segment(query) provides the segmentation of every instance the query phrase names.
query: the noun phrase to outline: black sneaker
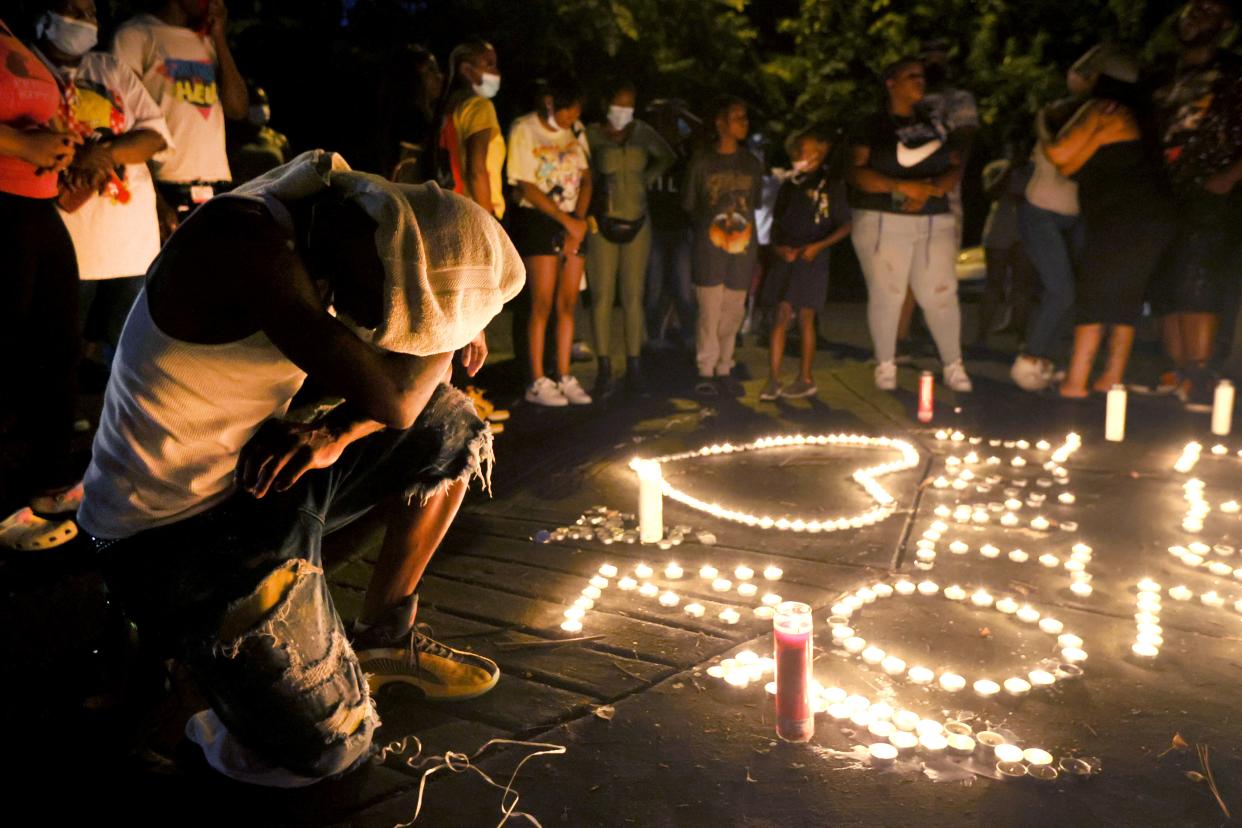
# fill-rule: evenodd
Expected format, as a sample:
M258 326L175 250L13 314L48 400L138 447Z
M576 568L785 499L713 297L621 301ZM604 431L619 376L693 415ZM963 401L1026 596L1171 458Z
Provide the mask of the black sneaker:
M744 396L745 390L741 382L731 376L717 377L717 382L723 395L736 398L740 398Z

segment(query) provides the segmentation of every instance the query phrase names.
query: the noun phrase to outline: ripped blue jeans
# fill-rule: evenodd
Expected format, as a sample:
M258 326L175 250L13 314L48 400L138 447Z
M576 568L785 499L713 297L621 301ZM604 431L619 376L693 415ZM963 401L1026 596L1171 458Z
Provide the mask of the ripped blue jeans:
M379 724L363 674L332 601L322 567L321 539L395 496L424 501L455 482L479 477L489 486L492 435L464 394L444 384L435 393L411 429L381 431L351 444L332 467L306 474L291 490L257 500L242 492L201 514L118 541L96 541L108 586L144 638L166 655L181 659L232 736L262 758L302 775L323 778L346 772L370 755L373 732Z

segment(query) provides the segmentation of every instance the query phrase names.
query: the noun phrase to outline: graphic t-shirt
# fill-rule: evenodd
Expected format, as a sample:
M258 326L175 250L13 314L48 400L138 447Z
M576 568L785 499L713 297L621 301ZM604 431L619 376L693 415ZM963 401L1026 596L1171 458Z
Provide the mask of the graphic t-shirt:
M945 129L928 114L921 112L909 117L897 116L885 111L866 120L852 141L853 146L867 146L870 151L868 167L884 176L905 180L926 180L942 174L952 166L952 157ZM929 198L920 210L912 212L901 209L906 197L899 193L869 193L854 188L850 203L854 208L918 215L929 215L949 212L948 198L942 196Z
M1199 189L1207 178L1230 164L1242 154L1242 60L1232 53L1220 52L1215 59L1201 66L1184 67L1156 91L1154 96L1160 141L1167 171L1175 186Z
M157 181L173 183L231 181L225 141L225 115L219 98L216 51L209 38L188 28L168 25L153 15L143 14L128 21L117 30L112 46L113 54L140 77L145 87L162 111L176 148L167 158L153 164Z
M440 144L448 153L454 181L454 192L467 196L467 140L477 133L493 130L487 146L486 163L493 214L498 218L502 218L505 210L502 176L506 153L505 140L500 128L493 103L487 98L473 94L455 107L451 118L446 118L439 138Z
M773 211L772 243L779 245L800 247L821 241L852 219L844 182L830 177L825 166L807 173L792 175L781 183Z
M81 278L87 280L143 275L160 247L155 194L148 166L144 163L124 165L120 184L111 192L93 197L74 212L61 214L74 243ZM89 130L96 135L119 135L139 129L157 130L171 147L172 141L160 110L135 74L108 53L91 52L83 56L80 66L59 68L61 78L70 89L71 114L78 129Z
M755 156L743 147L730 154L722 154L713 149L699 151L691 160L684 190L683 207L690 216L696 236L694 274L696 284L708 287L724 282L728 289L739 290L749 287L758 246L755 229L755 209L760 199L763 167Z
M0 20L0 123L19 130L48 126L59 110L61 97L55 78L37 57L12 35L11 31ZM51 198L57 196L58 176L48 173L38 174L33 165L14 156L0 155L0 192L32 198Z
M516 120L510 129L507 164L507 175L510 185L516 186L523 181L533 184L550 197L563 212L571 212L576 209L583 174L589 167L589 149L585 131L580 123L575 123L572 129L551 130L548 122L537 113L531 113ZM520 206L533 207L526 199L520 199Z

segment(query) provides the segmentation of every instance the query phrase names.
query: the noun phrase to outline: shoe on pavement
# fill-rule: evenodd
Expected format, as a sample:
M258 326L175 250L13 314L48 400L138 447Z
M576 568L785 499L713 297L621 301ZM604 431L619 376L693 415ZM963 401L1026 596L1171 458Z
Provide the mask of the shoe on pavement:
M760 393L758 399L761 401L775 401L781 394L781 384L774 378L769 378Z
M1214 399L1214 392L1217 379L1213 372L1205 367L1186 371L1184 382L1179 387L1177 393L1186 410L1199 413L1208 412L1212 410Z
M1020 389L1030 392L1035 392L1045 390L1053 380L1053 367L1051 361L1023 354L1019 354L1015 360L1010 372L1011 378Z
M39 495L31 498L29 505L34 512L41 515L63 515L76 513L82 502L84 495L83 483L80 481L70 488L49 494Z
M574 376L568 374L563 376L558 384L558 388L561 393L568 401L571 405L588 405L593 402L592 398L585 390Z
M814 382L808 382L802 379L798 379L781 388L780 395L786 398L802 398L812 396L816 394L818 390Z
M701 397L715 397L719 396L719 390L712 377L700 377L694 388L695 393Z
M1182 377L1180 371L1176 370L1170 370L1159 375L1155 391L1158 394L1171 394L1177 392L1182 382Z
M730 375L717 377L717 383L723 395L741 399L745 394L745 390L742 384L737 379Z
M875 387L880 390L887 391L892 391L897 389L897 367L896 363L892 361L887 362L881 362L876 365L874 375Z
M356 649L360 667L367 677L369 689L374 693L387 684L399 683L414 687L429 701L456 701L476 698L491 690L499 680L500 670L494 661L476 654L448 647L416 628L408 633L407 639L398 646L362 648Z
M961 360L957 360L944 366L943 376L945 384L953 391L961 393L969 393L973 390L973 386Z
M525 400L533 404L550 407L563 407L569 405L569 401L556 382L545 376L537 379L528 387L525 393Z
M36 515L30 507L23 507L0 522L0 547L20 551L39 551L53 548L73 540L78 534L77 525L71 520L49 521Z

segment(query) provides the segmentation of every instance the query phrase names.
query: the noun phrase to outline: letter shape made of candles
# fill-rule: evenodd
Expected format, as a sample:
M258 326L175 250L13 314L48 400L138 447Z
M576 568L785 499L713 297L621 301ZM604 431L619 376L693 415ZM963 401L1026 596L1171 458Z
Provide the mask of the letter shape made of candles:
M814 734L814 719L811 703L812 632L813 624L810 605L799 602L784 602L777 607L774 622L776 673L776 691L775 698L777 735L784 740L794 742L807 742Z

